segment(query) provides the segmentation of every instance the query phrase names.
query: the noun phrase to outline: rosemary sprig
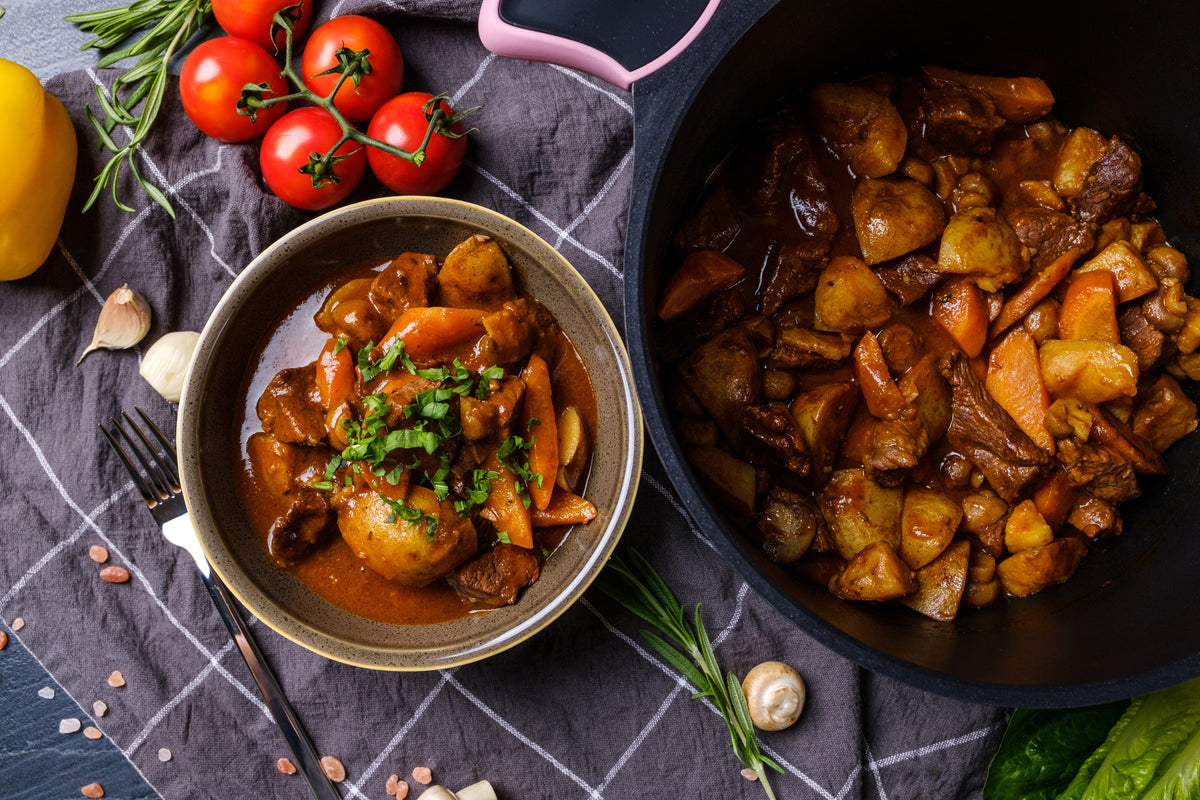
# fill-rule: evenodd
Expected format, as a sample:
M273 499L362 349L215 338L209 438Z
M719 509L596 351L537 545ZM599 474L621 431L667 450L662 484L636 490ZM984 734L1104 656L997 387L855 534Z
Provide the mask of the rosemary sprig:
M101 117L88 106L85 114L98 133L102 147L114 153L94 181L94 189L83 207L85 212L93 206L104 189L110 185L114 203L124 211L134 211L118 197L118 178L122 165L126 164L145 192L174 219L174 209L164 192L140 174L135 163L136 151L149 135L160 110L168 79L168 66L172 58L190 37L200 30L212 16L211 0L134 0L128 6L69 15L64 19L96 37L82 45L82 49L95 48L103 53L97 65L102 68L113 66L127 59L136 59L132 67L115 79L109 98L101 86L95 87ZM130 140L121 147L110 135L117 125L133 128ZM140 37L128 45L124 43L140 33Z
M783 769L760 750L745 696L736 675L731 672L723 673L718 663L709 637L702 621L699 604L695 607L694 622L691 626L685 619L685 611L667 585L643 556L629 547L627 561L615 554L596 582L598 588L625 608L662 632L670 641L649 630L639 631L647 643L696 687L693 699L709 698L724 718L731 737L731 745L739 761L757 775L768 798L774 800L775 796L767 779L766 767L782 773Z

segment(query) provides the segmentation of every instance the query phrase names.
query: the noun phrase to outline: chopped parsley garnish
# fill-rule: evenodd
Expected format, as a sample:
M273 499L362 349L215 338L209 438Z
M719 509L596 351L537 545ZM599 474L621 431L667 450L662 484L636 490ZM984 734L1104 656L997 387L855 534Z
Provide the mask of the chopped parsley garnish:
M440 520L437 516L428 514L402 500L395 500L379 494L380 498L392 509L384 521L390 524L394 524L398 521L403 521L415 524L423 521L426 529L426 538L428 542L432 542Z
M485 469L475 469L472 473L466 492L466 498L454 501L455 510L461 515L470 512L473 508L486 502L491 490L491 481L499 477L499 473Z
M503 543L507 544L511 544L511 540L509 536L506 532L502 531L497 531L496 534L498 540Z
M343 335L338 337L335 344L333 355L339 354L349 343L348 337Z
M510 434L501 444L497 450L497 455L501 463L511 471L517 479L516 483L519 495L525 507L529 509L531 502L527 487L534 482L541 488L543 479L540 474L533 472L529 465L528 456L532 441L515 434Z

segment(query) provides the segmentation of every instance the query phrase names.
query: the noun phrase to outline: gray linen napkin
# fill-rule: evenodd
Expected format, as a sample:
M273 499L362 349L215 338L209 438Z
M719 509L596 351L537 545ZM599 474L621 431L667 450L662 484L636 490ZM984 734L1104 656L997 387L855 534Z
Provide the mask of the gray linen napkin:
M105 699L111 711L96 723L166 798L307 797L301 778L274 769L286 747L186 556L162 540L95 425L137 404L169 430L177 413L137 375L144 346L171 329L199 329L231 279L269 242L313 215L288 208L262 188L255 144L225 145L204 137L186 120L172 85L157 131L139 157L142 172L169 193L179 216L174 222L126 180L119 190L137 213L118 212L106 199L86 215L79 210L101 161L82 108L113 74L86 69L54 77L47 85L68 107L80 136L80 167L60 246L35 276L0 288L0 425L5 441L0 483L9 490L0 510L0 615L28 621L18 636L78 700ZM387 775L427 765L436 781L456 788L487 777L505 798L761 797L761 788L742 779L721 717L642 644L634 618L594 590L546 631L485 662L437 672L400 675L368 671L326 661L256 624L253 630L322 754L336 755L347 767L344 796L384 798ZM740 674L768 657L790 662L807 678L811 699L800 724L763 738L764 750L786 768L773 782L779 798L976 798L1004 716L1003 710L942 699L860 670L803 634L754 593L718 556L705 533L691 524L650 448L634 515L624 539L647 555L688 607L700 602L722 663ZM320 17L369 12L398 34L407 62L406 88L449 92L461 107L479 105L465 169L445 193L511 215L555 245L587 278L619 322L621 318L621 257L630 186L631 96L573 70L494 57L480 45L474 29L479 3L466 0L351 0L321 4ZM126 281L147 296L155 312L152 332L134 351L96 353L75 367L106 295ZM87 551L100 543L134 576L123 586L101 582ZM388 193L369 177L350 200ZM128 685L113 690L104 681L112 670L122 670ZM169 763L156 758L160 746L174 751Z

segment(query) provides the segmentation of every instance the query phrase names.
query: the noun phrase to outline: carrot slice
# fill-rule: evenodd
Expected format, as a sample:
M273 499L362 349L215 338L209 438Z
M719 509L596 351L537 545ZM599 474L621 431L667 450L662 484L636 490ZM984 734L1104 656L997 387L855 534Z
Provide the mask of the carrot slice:
M1106 269L1077 273L1067 287L1059 315L1058 332L1059 339L1076 340L1094 340L1117 344L1121 342L1116 310L1117 301L1114 277Z
M594 504L582 497L571 492L560 489L554 492L550 502L544 510L531 509L531 522L533 527L549 527L587 523L596 517L598 512Z
M669 279L658 305L657 314L665 321L672 321L714 294L730 287L745 275L745 268L726 254L714 250L704 250L690 253L685 259L679 270Z
M545 510L550 503L554 484L558 471L558 443L556 417L553 402L549 369L544 359L535 353L530 358L520 377L525 382L526 390L521 421L523 430L530 439L529 468L541 478L530 482L528 488L533 505L539 510Z
M1045 415L1050 405L1049 395L1043 380L1038 348L1031 334L1023 329L1014 329L991 350L985 384L986 390L1008 413L1022 430L1038 445L1049 452L1054 452L1055 443L1045 424Z
M956 277L945 282L934 293L931 305L932 315L951 336L966 355L971 359L979 355L988 339L988 308L983 293L972 279L965 277Z
M337 338L331 338L325 344L317 360L316 380L315 384L321 407L328 411L346 400L353 388L356 376L354 359L348 346L339 346Z
M871 332L867 332L860 340L854 351L855 369L865 402L872 415L879 419L888 420L896 420L908 405L905 398L891 375L876 336Z
M1033 276L1011 297L1004 304L990 329L990 337L994 338L1019 321L1039 302L1047 296L1059 282L1067 276L1079 255L1077 249L1072 249L1061 255L1037 274Z
M512 544L530 549L534 548L530 512L520 497L517 478L500 460L493 452L485 462L485 468L495 473L497 477L491 479L489 493L484 505L483 513L493 524L498 531L506 535Z
M482 320L485 312L481 310L449 307L419 307L406 309L395 321L381 342L385 348L398 336L405 344L405 351L416 363L428 363L455 346L478 338L484 334Z

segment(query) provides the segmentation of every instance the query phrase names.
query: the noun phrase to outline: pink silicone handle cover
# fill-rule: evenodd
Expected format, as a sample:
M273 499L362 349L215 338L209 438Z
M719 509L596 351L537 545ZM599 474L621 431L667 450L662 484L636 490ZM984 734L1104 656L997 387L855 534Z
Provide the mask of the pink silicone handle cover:
M481 41L488 50L501 56L552 63L580 70L626 90L638 79L654 72L669 62L687 47L704 28L712 16L721 0L710 0L701 15L684 36L664 53L645 65L632 70L627 69L610 56L596 49L572 40L510 25L501 18L499 11L500 0L483 0L478 26Z

